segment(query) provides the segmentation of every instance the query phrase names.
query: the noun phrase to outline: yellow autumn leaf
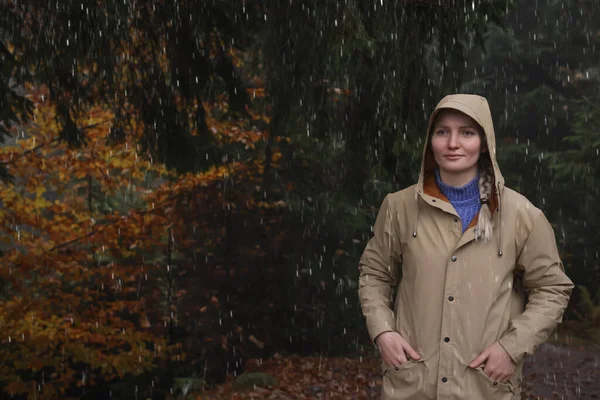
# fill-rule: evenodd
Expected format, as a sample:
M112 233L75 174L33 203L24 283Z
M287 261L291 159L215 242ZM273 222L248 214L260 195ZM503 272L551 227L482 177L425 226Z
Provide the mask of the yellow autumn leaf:
M38 209L45 208L51 205L51 203L41 196L39 197L37 197L34 203L34 208Z

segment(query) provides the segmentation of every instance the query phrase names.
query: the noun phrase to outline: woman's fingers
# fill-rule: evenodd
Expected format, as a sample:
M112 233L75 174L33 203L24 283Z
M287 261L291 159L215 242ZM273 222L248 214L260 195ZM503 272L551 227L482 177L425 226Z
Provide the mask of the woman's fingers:
M401 365L407 362L408 360L408 358L405 353L404 350L400 349L399 353L396 356L396 360L397 364L395 365Z
M405 341L404 342L403 349L404 351L408 356L409 357L414 360L418 360L421 358L419 354Z
M384 362L390 367L395 367L403 364L407 362L409 358L415 360L419 360L421 357L406 341L398 332L391 332L388 334L382 334L381 338L378 341Z
M389 367L396 367L403 364L408 361L405 353L401 346L399 346L392 349L390 349L389 353L384 354L384 360Z
M409 361L405 358L403 361L401 357L396 357L390 362L386 362L387 366L391 368L398 367Z

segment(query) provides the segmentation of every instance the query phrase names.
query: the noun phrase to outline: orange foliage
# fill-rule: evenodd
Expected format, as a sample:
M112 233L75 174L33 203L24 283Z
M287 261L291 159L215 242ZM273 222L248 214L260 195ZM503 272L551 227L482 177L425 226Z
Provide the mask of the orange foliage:
M87 146L72 150L59 140L56 110L44 88L31 89L30 97L36 105L32 123L14 130L16 143L0 148L0 160L15 178L15 185L0 185L0 248L4 249L0 262L1 292L0 296L1 358L0 380L7 383L5 391L40 399L65 398L68 388L90 385L148 371L166 359L183 360L185 355L180 344L167 345L165 338L167 327L178 320L176 302L187 295L185 290L177 290L166 303L162 292L171 290L172 266L165 262L164 254L177 255L171 246L175 241L180 248L191 244L184 234L190 223L177 206L183 198L233 176L241 180L256 180L263 166L259 160L247 163L233 162L215 166L203 173L178 175L140 153L136 141L144 130L135 119L135 110L131 109L130 129L125 145L109 145L107 138L115 117L110 110L96 105L73 119L86 134ZM209 129L221 145L240 143L252 152L264 134L243 121L222 121L212 117L214 109L227 106L224 99L213 104L204 104ZM249 197L246 203L249 208L258 206ZM217 190L211 201L222 202ZM280 153L275 153L274 162L280 158Z

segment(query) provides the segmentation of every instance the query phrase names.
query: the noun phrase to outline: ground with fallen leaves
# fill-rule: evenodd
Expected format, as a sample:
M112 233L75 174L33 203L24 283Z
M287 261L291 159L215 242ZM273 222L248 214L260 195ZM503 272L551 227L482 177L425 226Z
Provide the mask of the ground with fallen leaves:
M344 399L379 399L382 381L380 361L376 357L362 358L280 356L276 355L268 360L250 360L246 366L246 373L257 372L274 379L270 384L257 384L242 389L236 381L236 377L230 377L226 383L196 396L196 400L289 399L327 399L331 400ZM557 344L546 343L539 347L534 355L527 358L524 368L524 383L522 398L539 400L554 399L568 400L575 399L600 399L600 347L596 345L583 346L575 348Z

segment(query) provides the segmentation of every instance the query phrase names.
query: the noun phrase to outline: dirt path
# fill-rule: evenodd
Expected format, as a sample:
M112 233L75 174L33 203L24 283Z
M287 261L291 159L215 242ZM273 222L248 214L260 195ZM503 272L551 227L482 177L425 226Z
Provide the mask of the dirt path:
M251 360L247 366L247 372L259 372L274 378L275 385L264 385L258 382L245 389L235 386L235 377L230 377L227 383L207 392L202 393L195 399L214 400L277 399L281 400L308 399L344 400L353 399L379 399L382 385L380 362L375 356L363 359L334 357L302 357L301 356L276 356L265 361ZM539 347L534 355L526 359L524 370L524 385L521 399L536 400L545 400L600 399L600 346L591 346L584 348L575 348L546 343Z
M524 398L535 399L539 398L568 400L575 399L600 399L600 346L591 346L577 349L549 343L545 343L536 350L535 354L527 359L524 368Z

